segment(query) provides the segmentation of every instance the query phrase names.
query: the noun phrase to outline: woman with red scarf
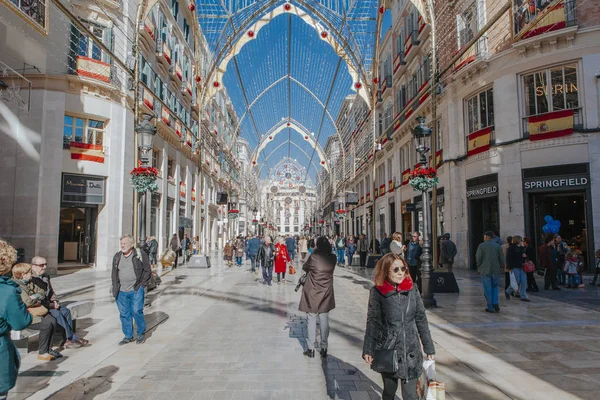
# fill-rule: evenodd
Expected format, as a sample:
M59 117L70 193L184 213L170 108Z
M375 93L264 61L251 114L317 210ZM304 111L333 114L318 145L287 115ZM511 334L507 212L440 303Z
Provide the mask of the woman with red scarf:
M285 275L287 267L287 263L291 260L286 246L283 238L281 236L275 246L276 248L276 254L274 266L274 271L277 275L277 283L280 284L281 282L281 273L283 276L283 283L286 284Z
M419 292L413 282L408 270L408 262L398 254L388 253L379 260L375 268L375 286L371 288L363 350L363 359L376 371L381 373L383 381L382 400L394 400L400 379L401 382L402 399L407 400L417 400L417 380L423 369L423 351L431 361L436 353L430 333L424 306Z

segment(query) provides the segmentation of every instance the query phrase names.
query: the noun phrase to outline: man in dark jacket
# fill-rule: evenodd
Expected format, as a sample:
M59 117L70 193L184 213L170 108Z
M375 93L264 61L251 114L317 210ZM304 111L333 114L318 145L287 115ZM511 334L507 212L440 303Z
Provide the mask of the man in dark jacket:
M260 247L256 258L258 262L259 262L263 269L263 279L262 283L271 287L272 283L272 276L275 257L276 253L276 249L271 240L270 236L265 236L264 242Z
M447 233L442 236L442 239L440 245L440 252L439 263L442 268L447 268L449 272L452 272L453 264L455 256L456 258L457 250L455 243L450 239L450 235L451 234Z
M137 331L137 344L142 344L145 340L145 336L146 325L143 312L144 304L145 290L151 277L151 271L148 257L146 253L134 248L134 242L131 236L125 235L120 240L120 246L121 250L114 255L112 266L112 290L119 310L122 328L125 337L118 345L124 345L133 341L133 323L132 319L135 320Z
M256 263L257 255L261 246L261 242L257 235L248 240L246 246L246 252L251 261L251 267L250 271L253 273L257 273Z
M498 291L499 276L505 265L505 258L500 245L498 245L494 239L494 233L489 231L484 234L484 242L479 245L476 252L476 263L478 270L482 277L482 283L487 304L485 311L490 313L499 312Z
M419 232L413 232L411 236L411 240L409 243L407 248L406 259L409 266L409 271L411 276L413 280L417 285L419 291L421 291L421 285L420 258L422 254L422 249L419 241L420 237Z
M285 240L285 244L289 254L291 260L293 261L296 247L296 243L294 238L288 235L288 236Z
M390 247L391 241L387 234L385 233L384 232L381 242L381 254L384 255L390 252Z

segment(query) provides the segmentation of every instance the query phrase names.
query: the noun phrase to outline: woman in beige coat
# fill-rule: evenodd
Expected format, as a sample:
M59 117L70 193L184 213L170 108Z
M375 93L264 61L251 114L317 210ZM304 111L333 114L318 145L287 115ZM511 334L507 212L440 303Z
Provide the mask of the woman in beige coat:
M326 358L327 352L329 329L329 322L328 313L335 308L335 301L333 283L333 275L337 259L332 250L329 240L325 237L319 237L316 243L316 247L313 253L303 265L303 269L307 274L305 283L303 287L302 296L299 306L299 311L306 312L308 316L308 348L303 354L313 359L315 354L316 328L317 317L319 319L321 335L320 352L322 358Z
M298 245L300 254L301 254L301 259L303 262L306 258L306 255L308 251L308 246L306 238L303 236L302 236L299 241Z

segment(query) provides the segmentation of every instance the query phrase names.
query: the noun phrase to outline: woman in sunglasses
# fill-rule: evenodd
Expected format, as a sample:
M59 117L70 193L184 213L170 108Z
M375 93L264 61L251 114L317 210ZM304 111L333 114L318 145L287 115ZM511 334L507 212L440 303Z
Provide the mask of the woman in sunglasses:
M429 329L424 306L419 293L410 276L406 260L399 255L391 253L381 258L375 268L375 285L370 291L366 330L364 339L363 358L375 370L381 373L383 380L382 400L394 400L400 378L403 400L412 400L417 398L417 380L422 371L423 350L429 359L433 359L435 352ZM397 362L389 362L391 357L396 358Z

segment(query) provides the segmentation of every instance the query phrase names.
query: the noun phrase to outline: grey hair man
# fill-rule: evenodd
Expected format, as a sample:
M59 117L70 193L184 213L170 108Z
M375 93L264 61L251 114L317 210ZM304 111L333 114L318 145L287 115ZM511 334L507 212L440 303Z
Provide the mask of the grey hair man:
M135 321L137 332L137 344L144 344L146 326L145 319L143 314L145 291L151 277L151 270L148 255L144 252L134 248L134 241L131 236L126 235L120 238L120 250L114 255L112 265L112 289L119 311L122 328L125 338L118 345L124 345L133 341L133 321Z

